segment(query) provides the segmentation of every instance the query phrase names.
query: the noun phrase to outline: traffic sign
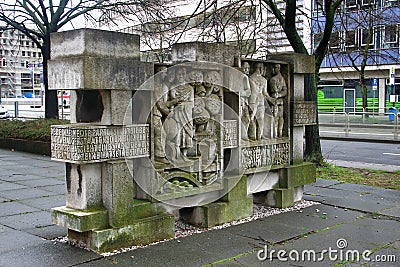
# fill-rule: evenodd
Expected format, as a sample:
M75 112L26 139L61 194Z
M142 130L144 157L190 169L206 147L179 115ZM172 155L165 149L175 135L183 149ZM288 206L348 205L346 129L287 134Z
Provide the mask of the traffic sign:
M395 70L394 66L391 66L390 68L389 81L389 85L394 85L395 83Z
M378 86L378 78L373 78L372 81L372 88L373 90L377 90Z

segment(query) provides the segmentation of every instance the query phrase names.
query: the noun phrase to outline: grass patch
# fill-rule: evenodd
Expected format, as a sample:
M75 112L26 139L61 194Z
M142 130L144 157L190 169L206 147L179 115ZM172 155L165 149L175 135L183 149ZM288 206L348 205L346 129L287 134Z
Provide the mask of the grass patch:
M378 187L391 189L400 190L400 172L388 172L376 170L371 170L350 168L340 167L329 164L325 166L317 168L317 177L324 179L333 179L355 184L374 186Z
M50 128L51 124L52 125L66 124L70 122L68 120L48 119L39 119L35 120L29 120L25 121L17 120L0 120L0 138L7 138L24 139L29 140L44 141L49 142L51 133Z

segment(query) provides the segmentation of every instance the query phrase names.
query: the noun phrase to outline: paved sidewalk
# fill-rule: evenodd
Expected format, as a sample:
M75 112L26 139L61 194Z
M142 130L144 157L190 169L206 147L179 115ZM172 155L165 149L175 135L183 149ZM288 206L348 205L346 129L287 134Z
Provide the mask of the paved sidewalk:
M94 253L51 240L67 234L65 229L51 224L50 208L65 205L64 167L62 163L50 161L48 157L0 149L0 266L163 266L332 266L341 262L347 266L398 266L400 259L400 191L344 183L333 180L319 180L314 184L305 187L305 199L322 203L302 210L283 213L255 221L219 230L210 231L107 257ZM268 243L268 252L281 250L295 257L297 252L306 256L311 250L315 250L317 259L322 257L322 261L279 261L277 252L272 253L275 258L262 261L258 259L257 254L263 258L264 253L258 253ZM355 249L361 253L365 250L372 250L371 260L395 257L398 262L369 262L360 256L360 262L341 261L340 254L345 261L346 252L355 253ZM320 252L331 249L337 251L333 253L337 260L330 260L328 254ZM337 241L342 238L340 245L347 243L347 247L338 250Z
M370 142L393 143L400 143L400 128L399 126L396 136L394 126L370 125L351 125L346 136L345 124L320 124L319 128L320 138L323 139L339 140L360 141Z

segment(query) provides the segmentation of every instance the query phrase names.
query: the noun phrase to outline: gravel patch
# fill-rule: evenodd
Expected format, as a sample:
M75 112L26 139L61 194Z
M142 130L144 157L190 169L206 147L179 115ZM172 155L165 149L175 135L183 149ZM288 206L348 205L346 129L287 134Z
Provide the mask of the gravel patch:
M186 223L180 220L175 222L175 237L172 239L168 239L155 242L147 245L139 246L134 246L127 248L118 249L111 252L101 253L102 256L107 257L134 250L139 248L143 248L172 240L175 240L180 243L179 239L188 236L195 234L199 234L204 232L226 228L231 226L245 223L286 212L293 211L301 212L304 208L319 204L318 202L302 200L295 203L294 206L286 208L275 208L258 205L254 203L253 212L253 216L220 225L214 227L206 228L194 226ZM83 242L76 242L67 238L69 237L60 237L51 241L65 243L81 248L89 250Z

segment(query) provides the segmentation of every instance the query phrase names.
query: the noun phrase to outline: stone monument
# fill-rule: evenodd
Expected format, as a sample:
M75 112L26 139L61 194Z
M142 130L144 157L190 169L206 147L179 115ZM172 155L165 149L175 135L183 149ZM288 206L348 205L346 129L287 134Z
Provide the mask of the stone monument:
M187 43L174 45L172 49L172 64L147 63L139 61L139 37L134 35L96 30L83 29L52 34L52 59L49 63L49 88L71 90L71 124L52 127L52 159L66 162L66 206L52 209L52 218L54 223L68 228L68 238L81 241L94 251L103 252L129 246L145 244L174 237L174 221L177 216L190 223L208 227L251 216L254 202L277 207L287 207L302 199L303 185L315 182L315 165L303 161L303 143L304 125L315 123L316 104L304 101L304 74L312 73L312 57L294 55L277 56L274 61L259 61L237 57L237 48L218 43Z

